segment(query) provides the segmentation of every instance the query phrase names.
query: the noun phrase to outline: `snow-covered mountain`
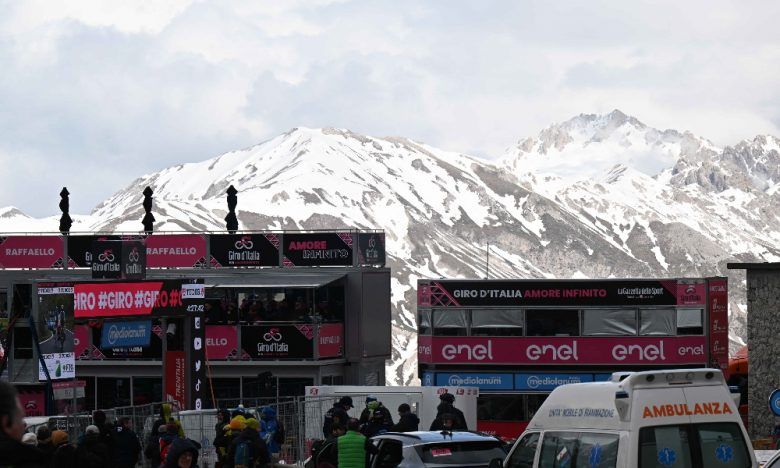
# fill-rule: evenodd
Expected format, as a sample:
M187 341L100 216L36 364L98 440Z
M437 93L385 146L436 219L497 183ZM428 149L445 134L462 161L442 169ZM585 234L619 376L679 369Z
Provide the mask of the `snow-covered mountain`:
M745 338L745 299L741 276L724 268L727 261L778 261L780 257L780 221L771 207L779 202L780 139L765 135L723 149L689 133L656 130L618 111L603 115L582 115L543 130L538 136L521 140L494 162L434 148L405 138L376 138L336 129L296 129L251 148L231 152L203 162L183 164L141 177L84 216L74 216L74 231L102 230L139 231L143 215L141 190L149 184L154 190L155 230L223 230L226 211L225 190L231 183L239 190L237 215L242 229L334 229L343 227L380 228L387 232L388 262L393 271L394 353L388 374L389 383L410 383L416 370L415 285L419 277L485 277L486 244L490 243L490 277L655 277L729 275L731 282L731 337L735 346ZM0 209L0 231L54 230L57 226L57 216L36 221L13 208Z

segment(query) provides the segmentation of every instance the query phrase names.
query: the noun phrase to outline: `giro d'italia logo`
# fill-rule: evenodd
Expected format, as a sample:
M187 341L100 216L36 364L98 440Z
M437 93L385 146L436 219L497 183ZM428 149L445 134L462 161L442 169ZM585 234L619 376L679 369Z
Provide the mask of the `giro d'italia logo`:
M98 255L98 260L101 262L112 262L116 259L111 249L106 249L105 251Z
M242 236L239 240L235 242L235 248L238 250L251 250L253 247L253 242L249 236Z
M129 262L136 263L139 261L140 257L137 247L133 247L133 248L129 254L128 255Z
M268 332L263 335L263 339L266 341L273 341L277 342L281 341L282 337L282 335L279 330L280 329L275 328L271 328Z

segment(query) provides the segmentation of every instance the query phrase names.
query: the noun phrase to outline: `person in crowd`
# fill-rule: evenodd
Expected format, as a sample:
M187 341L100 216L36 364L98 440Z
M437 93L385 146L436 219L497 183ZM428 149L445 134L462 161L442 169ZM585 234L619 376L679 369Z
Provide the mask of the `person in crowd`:
M232 442L233 438L229 422L227 423L217 432L213 442L217 456L216 468L227 466L226 459L228 450Z
M114 450L116 465L117 468L132 468L138 463L141 447L140 443L136 434L132 429L132 423L130 417L123 417L118 420L114 440Z
M51 430L46 426L40 426L36 431L37 440L38 442L37 447L45 453L46 453L48 459L52 458L55 447L52 441L51 436Z
M360 426L360 432L364 435L369 438L382 434L387 433L391 427L390 425L385 422L385 414L380 410L376 408L368 422Z
M281 451L281 445L284 441L284 428L277 418L276 412L272 407L268 406L261 409L260 432L260 436L265 442L269 451L274 458L278 458Z
M378 453L375 445L371 443L370 439L366 437L359 432L360 424L357 419L351 419L348 423L347 428L347 432L336 440L336 456L338 468L367 468L370 454Z
M153 424L150 436L150 441L154 440L155 441L159 438L159 428L168 424L169 421L172 417L172 406L168 403L164 403L160 406L159 413L159 417Z
M105 413L101 410L97 410L93 412L93 424L99 428L101 439L109 450L110 459L114 459L113 453L114 443L113 425L109 424Z
M253 418L248 418L245 427L234 439L228 452L227 459L229 468L249 468L258 465L264 465L270 462L270 455L267 447L265 443L259 436L260 422Z
M225 425L229 425L230 421L230 414L228 410L224 409L220 409L217 414L217 422L215 425L215 433L218 434L222 433Z
M22 443L33 447L37 447L38 445L37 435L34 433L25 433L22 437L21 441Z
M49 464L45 454L35 447L21 443L25 432L24 411L18 398L16 389L8 382L0 380L0 463L17 468L47 468Z
M211 301L207 301L204 305L205 319L206 323L213 325L216 324L220 324L224 322L224 318L220 307L214 305Z
M374 396L370 395L366 397L366 408L361 413L359 420L361 424L367 424L373 415L373 412L377 410L381 411L384 417L384 422L392 426L393 422L392 417L389 410Z
M417 415L412 413L410 405L404 403L398 406L399 419L398 423L392 426L390 430L393 432L411 432L418 431L420 420Z
M466 431L468 430L464 414L459 409L454 406L455 398L451 393L444 393L440 395L440 403L437 407L437 415L431 425L430 431L444 430L444 424L443 415L450 415L453 419L453 425L451 430L462 431Z
M197 463L200 449L200 445L194 441L184 438L177 438L172 444L164 460L163 468L197 468Z
M236 409L234 409L231 413L231 418L234 418L238 416L243 416L241 417L246 418L246 410L243 404L239 404Z
M325 438L330 437L332 430L332 425L335 423L343 425L346 425L350 419L348 413L348 411L354 407L352 398L348 396L342 396L338 402L334 403L333 407L326 412L323 423L323 433Z
M69 436L67 432L60 430L52 431L52 441L55 448L52 458L52 466L56 468L76 468L76 447L69 442Z
M335 444L335 440L346 433L346 427L338 423L331 425L332 431L331 436L323 440L318 440L313 443L311 451L312 460L316 460L317 463L316 468L336 468L337 464ZM326 451L321 454L319 453L327 444L330 448L325 449Z
M278 304L275 300L271 299L268 304L265 314L265 320L270 321L275 321L280 320L283 314L279 310Z
M105 443L98 427L94 425L90 425L86 428L83 441L78 446L76 452L76 463L79 468L103 468L113 466L113 462L108 448Z

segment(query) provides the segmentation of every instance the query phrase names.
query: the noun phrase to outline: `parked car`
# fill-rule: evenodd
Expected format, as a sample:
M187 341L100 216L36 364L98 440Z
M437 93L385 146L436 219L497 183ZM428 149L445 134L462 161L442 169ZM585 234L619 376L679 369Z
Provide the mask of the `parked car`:
M422 431L405 433L387 433L371 438L379 452L370 458L369 468L391 468L456 467L486 468L492 459L503 458L506 454L504 442L492 436L474 432L452 432ZM306 466L317 467L327 459L331 465L335 460L335 440L322 446L315 457Z

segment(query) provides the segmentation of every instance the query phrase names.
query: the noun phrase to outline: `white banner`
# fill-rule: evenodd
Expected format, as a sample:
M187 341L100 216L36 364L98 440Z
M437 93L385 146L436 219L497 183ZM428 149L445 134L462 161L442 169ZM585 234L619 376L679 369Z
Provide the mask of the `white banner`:
M75 378L75 354L71 352L69 353L60 353L42 354L43 360L44 360L49 373L51 380L71 379ZM39 380L42 381L46 380L44 369L39 360Z

